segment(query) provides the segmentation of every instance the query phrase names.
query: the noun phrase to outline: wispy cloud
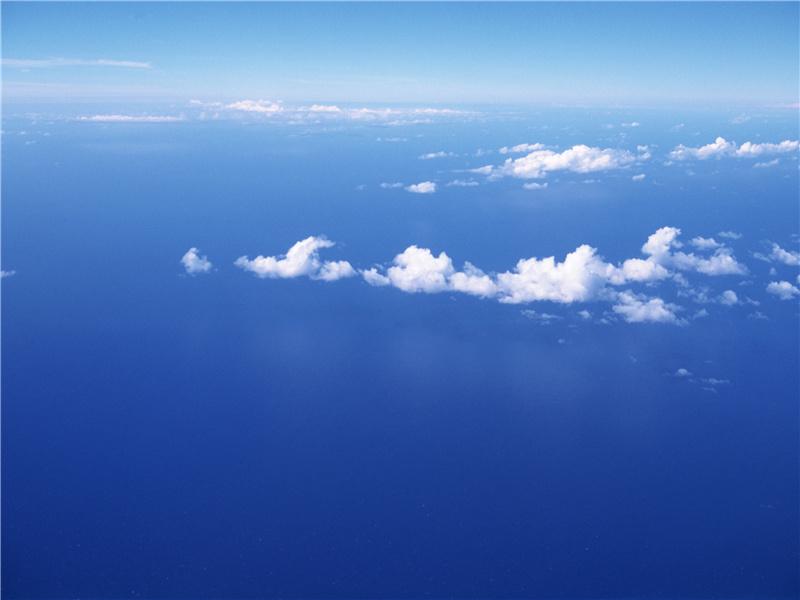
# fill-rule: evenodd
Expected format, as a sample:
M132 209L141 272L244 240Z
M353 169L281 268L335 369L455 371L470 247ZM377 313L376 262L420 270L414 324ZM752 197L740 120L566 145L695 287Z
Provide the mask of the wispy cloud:
M40 68L75 67L113 67L136 68L152 68L151 62L120 61L116 60L98 59L92 60L59 58L37 59L12 59L4 58L1 65L5 68L33 69Z
M165 123L183 121L184 117L164 116L141 116L119 115L94 115L87 117L78 117L74 120L80 121L95 122L121 122L159 123Z

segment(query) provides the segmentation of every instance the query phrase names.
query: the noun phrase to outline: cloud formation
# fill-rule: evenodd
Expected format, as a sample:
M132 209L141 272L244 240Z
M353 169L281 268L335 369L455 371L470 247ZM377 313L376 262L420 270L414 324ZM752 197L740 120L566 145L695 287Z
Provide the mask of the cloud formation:
M261 278L291 278L302 276L329 281L351 276L357 273L347 261L329 262L320 263L318 253L319 249L331 247L335 244L323 236L316 237L311 236L293 245L283 257L269 256L259 256L251 260L246 256L239 257L234 264L245 270L252 272Z
M681 144L670 153L669 157L674 160L680 160L697 159L704 160L716 157L730 156L741 157L756 157L768 154L784 153L797 151L800 145L798 141L787 140L777 144L769 143L755 144L748 141L739 146L734 142L730 142L719 136L714 142L701 147L691 148Z
M212 268L212 264L205 256L201 257L198 254L198 250L196 247L192 247L184 255L181 260L182 263L186 270L187 274L193 275L210 272Z
M75 120L83 121L98 122L134 122L157 123L175 122L184 120L183 117L161 116L140 116L118 115L95 115L88 117L79 117Z
M502 166L487 166L473 171L489 175L490 179L508 176L525 179L536 179L545 177L549 171L565 170L577 173L585 173L624 168L637 161L647 159L650 155L646 151L639 155L635 155L625 150L617 149L602 149L581 144L559 153L546 149L540 144L529 145L523 144L515 147L501 149L500 153L508 153L524 147L533 150L523 157L516 159L508 158Z
M417 184L413 184L406 187L405 189L410 192L423 194L432 193L436 191L436 182L425 181Z
M778 282L773 282L769 283L766 289L767 292L775 295L782 300L791 300L796 296L800 296L800 289L787 281L782 281Z

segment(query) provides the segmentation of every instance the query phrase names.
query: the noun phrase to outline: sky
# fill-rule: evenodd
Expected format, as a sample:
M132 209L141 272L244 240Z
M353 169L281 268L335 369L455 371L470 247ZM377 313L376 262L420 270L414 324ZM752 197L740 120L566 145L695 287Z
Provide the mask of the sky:
M1 293L2 297L2 500L0 591L4 598L403 598L670 599L797 598L800 593L800 133L797 3L2 3Z
M559 102L588 104L673 103L797 103L797 3L306 3L8 3L4 6L3 73L4 101L171 100L235 101L239 99L332 102Z

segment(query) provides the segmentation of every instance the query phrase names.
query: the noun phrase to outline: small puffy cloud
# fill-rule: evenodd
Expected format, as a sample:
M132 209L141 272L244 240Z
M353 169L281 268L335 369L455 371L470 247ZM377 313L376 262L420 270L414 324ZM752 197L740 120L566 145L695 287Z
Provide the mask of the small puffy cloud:
M416 184L413 184L406 187L405 189L410 192L423 194L432 193L436 192L436 183L427 181Z
M623 317L628 322L652 322L678 324L685 324L684 320L677 317L675 313L680 308L676 305L666 303L662 298L648 298L628 292L622 292L618 295L617 303L612 306L612 310Z
M639 174L631 177L632 180L635 181L641 181L645 179L645 174Z
M744 275L748 272L746 267L734 258L730 249L719 246L710 258L703 258L681 252L671 252L671 248L682 246L676 239L680 233L680 229L665 226L649 237L642 250L645 254L649 254L651 260L667 268L672 267L682 270L693 270L708 275Z
M274 114L282 112L283 108L279 103L263 100L254 101L250 100L244 100L225 105L224 108L240 111L267 114Z
M445 185L449 187L451 186L466 187L471 187L480 185L477 181L472 180L455 180Z
M524 143L511 147L504 147L499 149L500 154L516 153L531 152L545 149L547 147L545 145L538 143L532 144Z
M710 249L715 249L723 246L712 238L694 237L690 242L693 246L699 249L705 250Z
M181 259L181 262L186 270L187 274L194 275L211 271L212 267L212 263L208 261L206 256L200 257L198 254L198 249L192 246Z
M800 289L787 281L782 281L778 282L773 282L769 283L766 289L767 292L775 295L782 300L791 300L796 296L800 296Z
M434 153L430 153L419 156L418 158L423 160L428 159L447 157L456 156L451 152L447 152L442 151Z
M633 121L635 122L627 123L622 123L622 127L639 127L640 125L640 123Z
M335 261L333 262L327 262L323 263L318 272L314 277L314 278L326 281L331 281L356 275L356 271L348 261Z
M756 157L765 154L771 154L791 152L798 150L798 141L791 141L787 140L777 144L770 143L754 144L748 141L737 147L736 142L730 142L719 136L713 143L697 148L689 148L681 144L670 153L669 158L676 160L686 160L694 158L703 160L715 157L729 156L746 157Z
M394 265L388 269L387 274L390 283L401 290L408 292L440 292L448 289L448 277L455 272L451 260L443 251L438 257L434 257L429 249L411 246L394 259Z
M742 235L738 233L731 231L723 231L716 234L720 237L736 240L741 239Z
M548 183L547 182L543 183L532 182L524 184L523 183L523 188L529 190L533 190L544 189L548 187Z
M392 189L401 188L403 187L403 183L389 183L385 182L380 184L380 187L384 189Z
M12 276L16 274L16 271L12 270L10 271L0 270L0 278L4 278Z
M770 259L792 266L800 266L800 252L794 251L789 251L785 250L775 243L773 243L772 250L769 256Z
M622 168L646 156L639 157L624 150L614 149L603 149L581 145L577 145L560 153L549 150L541 149L535 150L523 157L516 159L507 159L503 165L492 169L489 174L493 177L511 176L526 179L543 178L548 171L566 170L578 173L585 173Z
M738 297L734 291L730 290L725 290L721 295L718 300L722 304L730 306L734 305L738 303Z
M345 261L320 263L318 253L319 249L331 247L335 244L323 236L316 237L311 236L293 245L283 257L267 256L259 256L252 260L248 260L247 256L243 256L236 260L234 264L263 278L291 278L305 275L315 279L331 281L344 277L348 277L357 274L351 265Z
M334 105L319 105L315 104L305 110L307 110L310 112L337 114L341 113L342 109Z
M684 368L680 368L675 372L675 376L680 377L688 377L693 376L691 372Z

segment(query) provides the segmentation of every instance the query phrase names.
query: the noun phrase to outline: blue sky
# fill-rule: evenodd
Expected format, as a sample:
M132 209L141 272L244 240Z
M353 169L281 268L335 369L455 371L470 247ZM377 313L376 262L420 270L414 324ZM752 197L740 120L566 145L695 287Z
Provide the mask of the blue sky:
M247 98L289 101L390 102L558 102L588 104L777 104L798 102L798 3L340 3L3 3L3 77L5 101L101 101L174 100L233 101Z
M797 598L800 588L799 273L798 3L1 3L2 15L2 594L4 598Z

